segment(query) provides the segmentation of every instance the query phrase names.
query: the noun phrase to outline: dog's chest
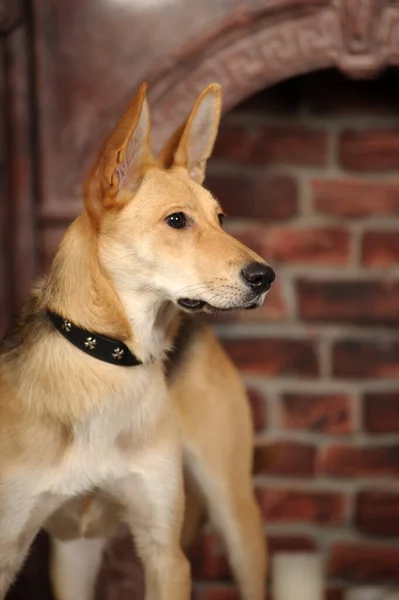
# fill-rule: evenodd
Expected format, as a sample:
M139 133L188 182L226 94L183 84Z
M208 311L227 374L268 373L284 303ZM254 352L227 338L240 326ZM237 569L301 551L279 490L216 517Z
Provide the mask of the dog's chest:
M76 493L91 486L100 484L105 480L117 479L128 475L132 459L128 452L124 452L118 443L118 439L126 433L134 436L135 430L132 418L127 414L120 414L121 411L113 414L100 415L80 427L76 432L73 444L64 460L62 480L59 484L64 488L66 493Z
M107 409L91 415L75 428L73 442L63 458L52 483L52 491L59 494L78 494L88 489L125 477L139 469L141 449L150 430L155 428L164 404L165 397L162 389L158 389L158 395L154 394L151 390L135 401L134 397L126 401L114 401L114 407L111 402Z

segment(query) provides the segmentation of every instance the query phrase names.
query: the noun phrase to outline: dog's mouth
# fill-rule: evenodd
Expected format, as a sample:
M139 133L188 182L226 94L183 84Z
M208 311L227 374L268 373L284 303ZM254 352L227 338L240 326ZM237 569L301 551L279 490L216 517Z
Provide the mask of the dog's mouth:
M239 309L244 310L250 310L258 308L262 304L262 300L260 299L250 302L252 303L237 306L233 306L224 308L214 306L202 300L186 298L180 298L177 302L179 306L187 311L194 312L198 312L202 310L208 312L224 311L237 310Z
M194 299L184 298L180 298L178 301L179 306L187 310L194 311L198 311L203 309L207 304L205 301Z

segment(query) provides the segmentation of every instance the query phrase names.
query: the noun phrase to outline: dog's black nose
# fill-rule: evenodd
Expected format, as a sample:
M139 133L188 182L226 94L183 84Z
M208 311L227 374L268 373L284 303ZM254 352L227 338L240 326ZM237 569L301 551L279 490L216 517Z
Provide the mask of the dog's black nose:
M255 291L262 293L268 290L275 279L275 272L271 267L265 264L257 262L252 262L241 270L241 276L254 292Z

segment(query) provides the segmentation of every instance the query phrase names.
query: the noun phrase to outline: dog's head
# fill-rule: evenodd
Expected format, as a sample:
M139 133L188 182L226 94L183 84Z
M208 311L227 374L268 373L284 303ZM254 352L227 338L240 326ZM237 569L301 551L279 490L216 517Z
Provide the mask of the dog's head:
M221 110L221 87L212 83L199 96L188 119L169 140L157 160L152 156L150 148L150 117L145 85L142 85L119 124L107 140L85 188L86 209L98 234L98 245L101 264L113 281L117 290L125 295L146 291L161 301L171 301L187 311L241 309L257 307L261 304L274 278L274 271L257 255L223 230L223 210L215 198L202 185L207 160L211 154L217 133Z

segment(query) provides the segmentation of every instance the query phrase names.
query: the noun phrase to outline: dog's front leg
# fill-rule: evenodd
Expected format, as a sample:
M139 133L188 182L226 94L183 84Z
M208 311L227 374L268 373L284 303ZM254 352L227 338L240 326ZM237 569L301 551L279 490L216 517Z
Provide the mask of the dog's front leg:
M12 583L16 576L28 551L30 545L36 532L31 530L28 526L30 513L33 509L35 501L31 498L27 497L16 496L13 492L11 487L6 482L2 482L2 491L0 495L0 600L4 599L8 589ZM13 500L15 503L13 507Z
M29 543L24 543L23 536L8 536L0 535L0 600L4 600L4 599L9 588L13 582L21 566L29 548L30 543L32 540L30 538ZM0 527L1 529L4 521L0 518Z
M20 481L0 479L0 600L4 600L8 589L14 580L28 552L33 540L47 516L62 502L62 498L54 495L43 494L38 496L31 494L27 486Z
M146 590L145 600L189 600L191 587L189 564L180 547L180 540L184 508L184 499L180 450L166 446L159 447L146 454L144 461L140 461L140 466L137 473L117 482L113 487L112 492L124 506L126 510L125 519L131 529L138 554L144 566Z

